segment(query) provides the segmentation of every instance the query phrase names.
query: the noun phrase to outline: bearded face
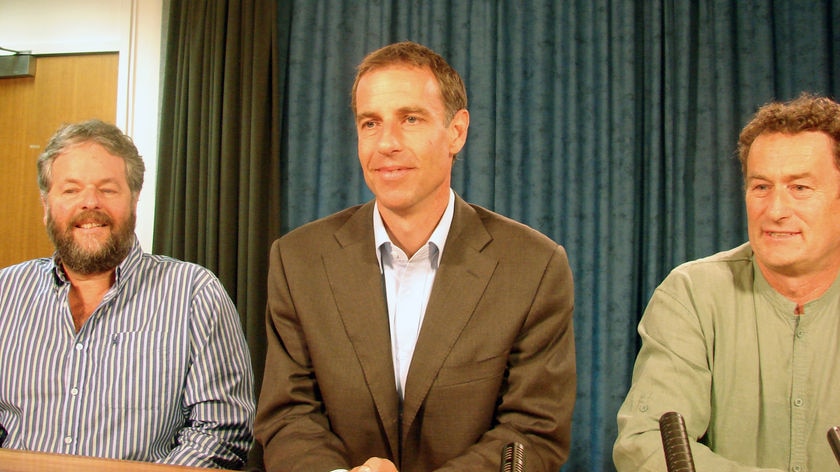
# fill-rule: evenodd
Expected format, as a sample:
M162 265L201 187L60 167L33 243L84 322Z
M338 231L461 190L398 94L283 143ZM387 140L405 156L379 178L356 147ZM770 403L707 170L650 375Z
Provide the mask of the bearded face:
M136 211L131 211L125 221L115 223L113 219L103 212L92 210L85 210L71 219L60 228L50 210L47 214L46 225L48 234L55 247L61 262L66 268L83 275L88 275L106 272L114 269L125 259L134 242L134 232L136 220ZM89 229L94 227L105 228L110 228L110 232L104 239L83 235L74 235L76 227Z
M112 155L99 144L87 142L71 145L52 162L52 180L49 190L42 195L45 225L63 267L70 274L91 275L111 272L123 261L134 244L136 215L137 194L133 194L127 182L125 163L121 157Z

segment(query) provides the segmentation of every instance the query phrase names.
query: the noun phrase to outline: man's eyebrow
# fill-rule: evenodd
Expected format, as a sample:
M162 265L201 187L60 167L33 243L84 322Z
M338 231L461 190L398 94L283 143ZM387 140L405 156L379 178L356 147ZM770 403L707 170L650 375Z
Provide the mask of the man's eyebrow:
M813 173L809 172L803 172L803 173L788 175L784 176L784 180L787 181L809 178L813 177ZM751 174L747 176L747 180L772 180L764 174Z
M408 106L399 108L395 111L401 116L410 115L422 115L426 116L431 114L431 111L427 108L419 106ZM357 122L363 121L367 119L374 118L378 118L380 114L373 112L361 112L356 115L355 120Z
M75 184L80 185L85 183L81 178L71 177L69 178L57 179L54 184ZM96 185L100 185L112 183L119 183L119 179L112 177L106 177L93 182Z
M366 119L377 117L377 114L372 112L364 112L356 114L355 119L356 122L362 121Z
M426 108L422 107L403 107L397 110L403 115L414 114L428 114L430 113Z

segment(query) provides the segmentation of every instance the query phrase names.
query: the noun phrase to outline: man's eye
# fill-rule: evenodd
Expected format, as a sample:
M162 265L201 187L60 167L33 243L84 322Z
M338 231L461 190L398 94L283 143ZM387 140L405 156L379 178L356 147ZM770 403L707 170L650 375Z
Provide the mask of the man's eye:
M419 120L419 118L415 116L407 116L406 119L407 122L411 124L417 123Z

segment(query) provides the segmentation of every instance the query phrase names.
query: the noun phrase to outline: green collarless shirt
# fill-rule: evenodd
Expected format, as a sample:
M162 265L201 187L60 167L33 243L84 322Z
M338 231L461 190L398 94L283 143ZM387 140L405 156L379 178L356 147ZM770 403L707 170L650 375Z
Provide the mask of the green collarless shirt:
M840 284L837 279L823 296L805 305L799 315L795 304L772 289L758 269L748 243L737 248L676 267L655 291L638 327L643 344L636 361L631 388L617 415L619 432L613 453L618 472L666 471L658 423L659 416L670 410L683 414L690 439L697 472L760 471L826 472L839 469L826 437L829 427L840 424Z

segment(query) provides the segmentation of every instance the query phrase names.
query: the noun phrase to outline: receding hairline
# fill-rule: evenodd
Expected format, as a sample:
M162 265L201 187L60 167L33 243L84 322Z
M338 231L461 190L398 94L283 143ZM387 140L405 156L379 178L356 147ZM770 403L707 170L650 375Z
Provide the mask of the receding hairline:
M356 113L356 98L358 85L361 79L368 73L388 67L414 67L420 69L428 69L435 78L446 113L447 121L451 120L459 110L467 108L467 99L466 88L462 77L447 61L444 57L427 46L411 41L405 41L390 44L369 53L359 64L356 69L356 73L351 92L351 110Z

